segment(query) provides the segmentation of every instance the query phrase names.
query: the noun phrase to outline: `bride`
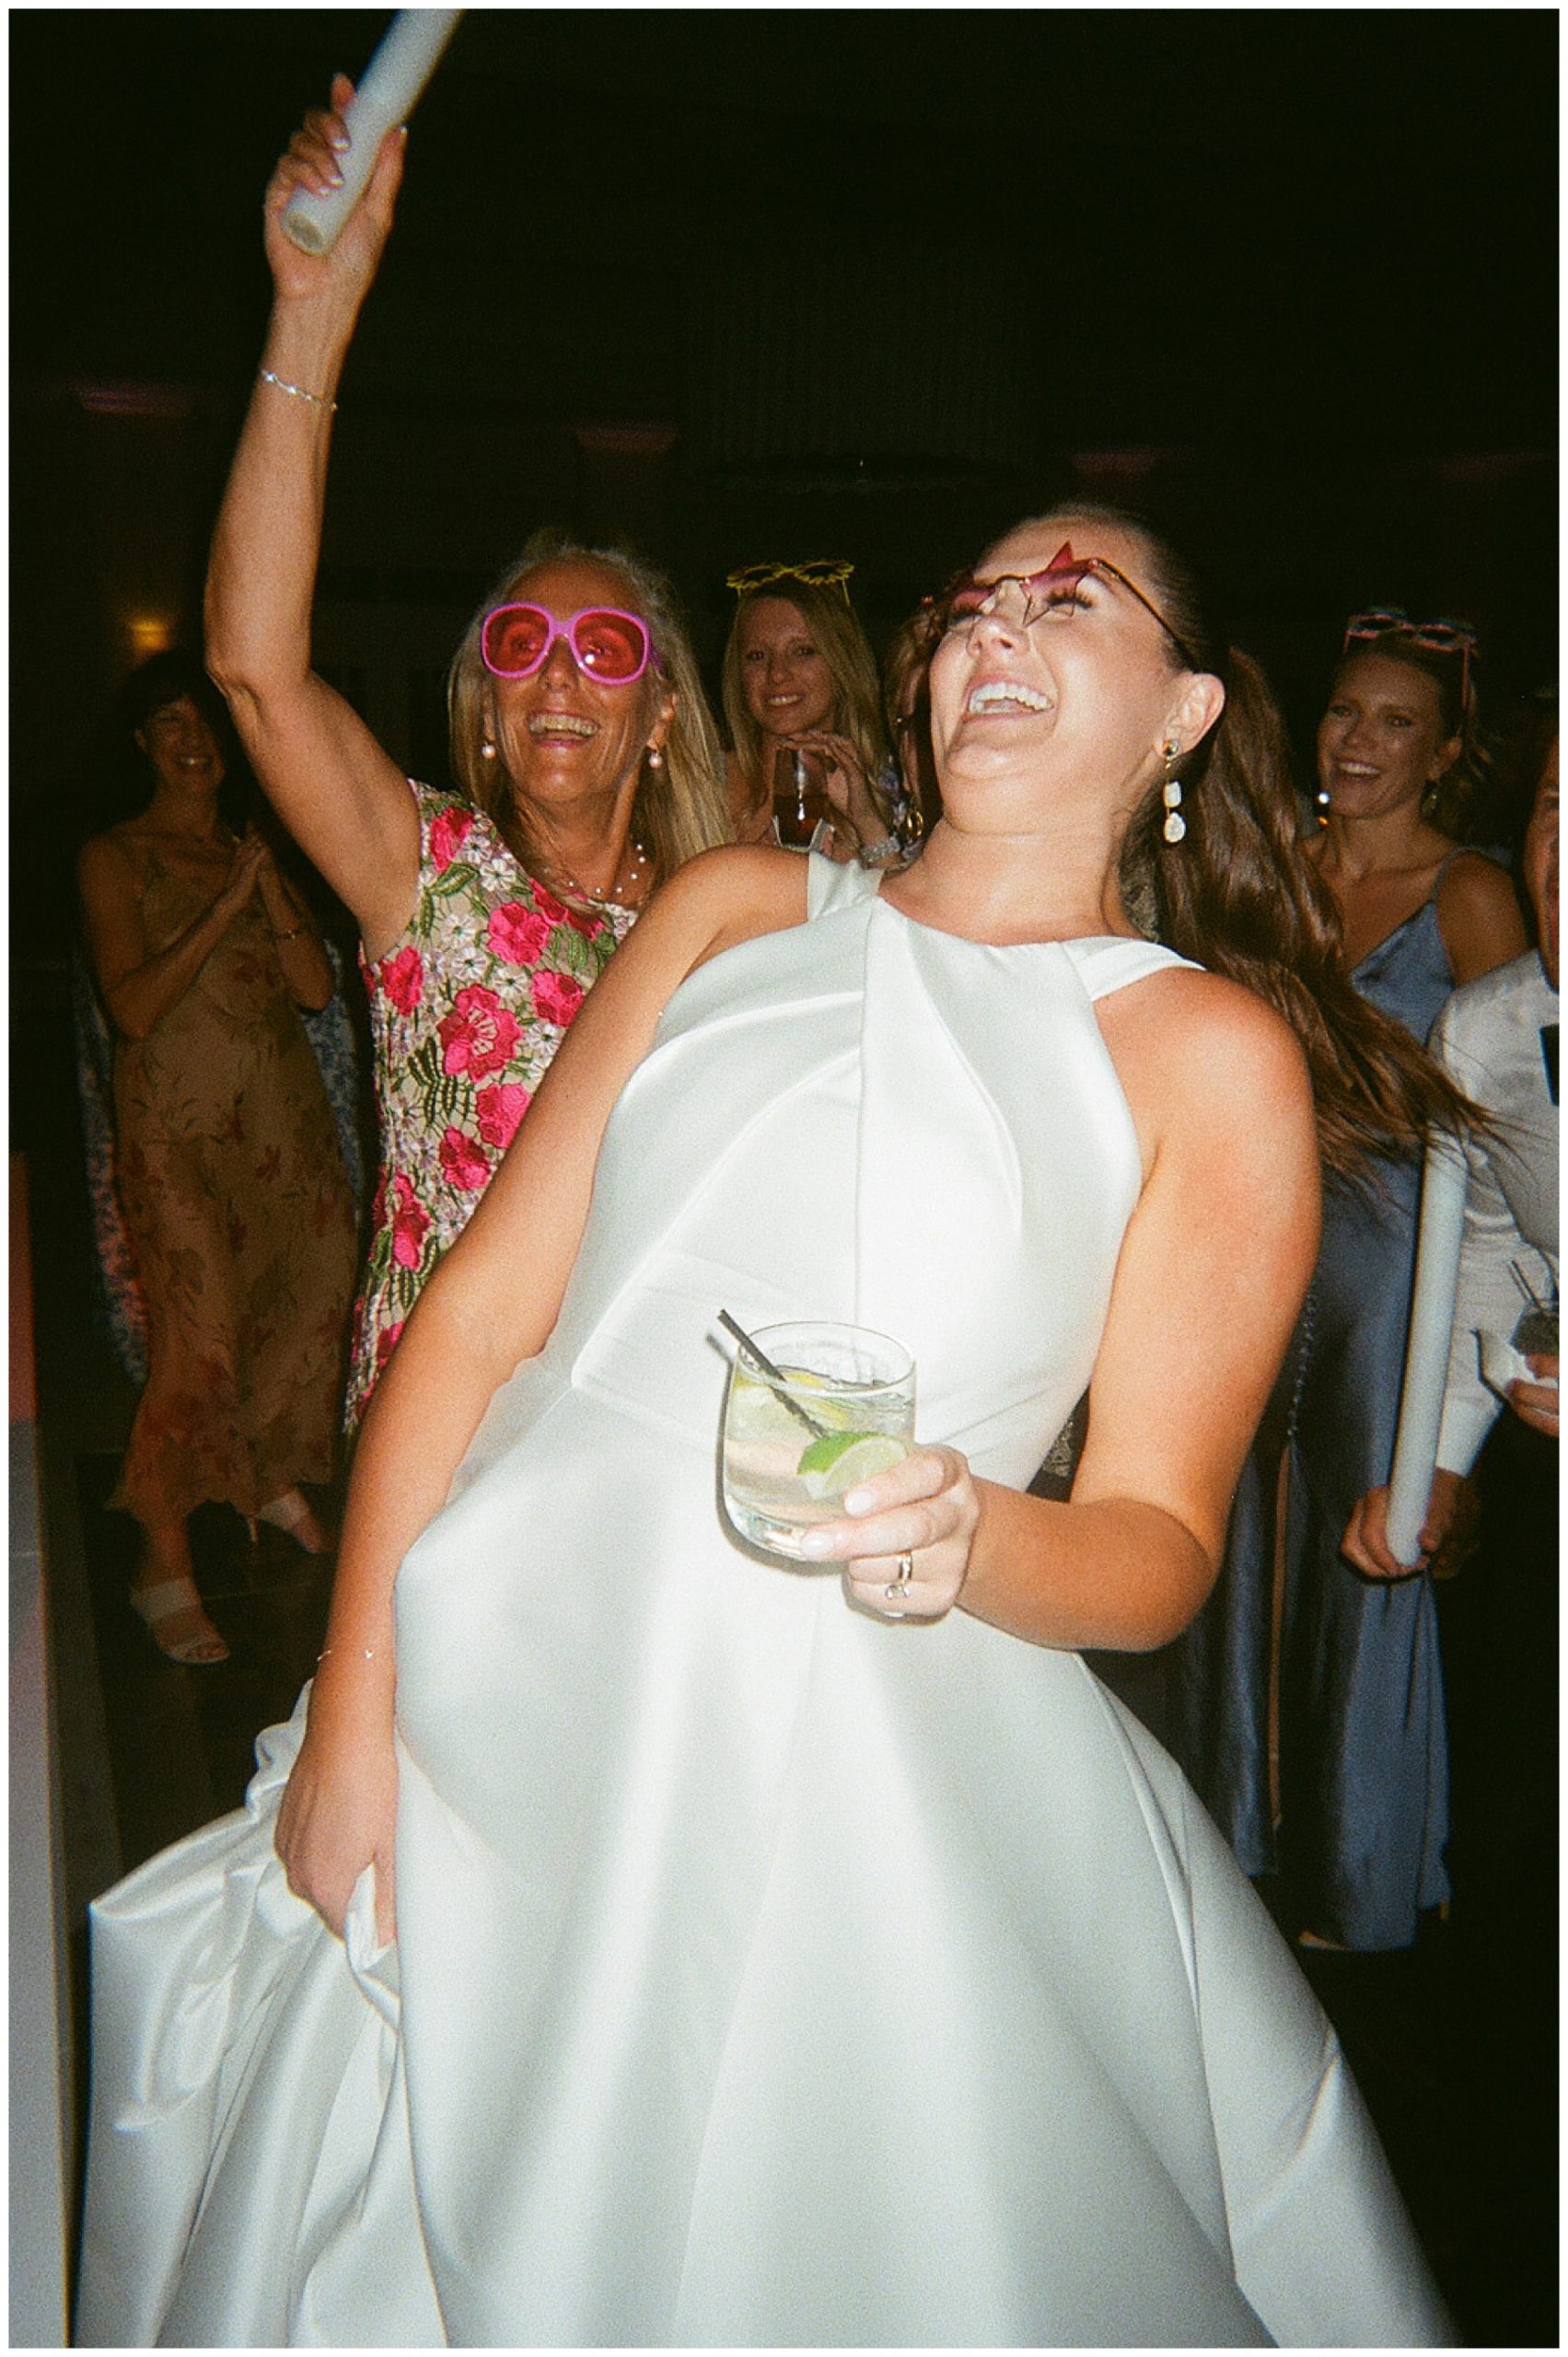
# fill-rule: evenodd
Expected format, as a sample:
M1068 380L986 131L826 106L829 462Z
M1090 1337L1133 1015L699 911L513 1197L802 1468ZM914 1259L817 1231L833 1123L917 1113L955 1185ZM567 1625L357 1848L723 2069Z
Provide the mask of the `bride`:
M81 2332L119 2344L662 2345L1433 2344L1448 2329L1330 2027L1180 1775L1087 1673L1077 1647L1152 1648L1189 1621L1215 1575L1233 1484L1313 1266L1320 1147L1342 1165L1376 1128L1303 1016L1306 1049L1280 1014L1335 982L1329 928L1292 852L1295 807L1259 675L1210 638L1186 570L1141 527L1078 507L1019 526L937 611L930 702L945 815L916 865L890 878L755 846L704 854L667 884L586 1004L496 1179L423 1296L364 1426L324 1656L290 1727L268 1731L247 1807L141 1869L95 1910L95 2095ZM792 1317L845 1318L897 1335L917 1360L923 1446L849 1494L804 1569L746 1550L714 1500L722 1305L749 1329ZM1090 1432L1070 1504L1023 1487L1087 1382ZM1127 911L1133 887L1192 958L1248 972L1252 988L1144 940Z

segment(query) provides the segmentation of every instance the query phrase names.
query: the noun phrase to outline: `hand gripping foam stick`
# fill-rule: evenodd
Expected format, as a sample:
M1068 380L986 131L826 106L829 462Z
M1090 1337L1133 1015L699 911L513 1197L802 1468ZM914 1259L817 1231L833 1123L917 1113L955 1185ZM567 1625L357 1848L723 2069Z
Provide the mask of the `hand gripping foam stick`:
M1398 1562L1413 1569L1417 1564L1440 1435L1454 1318L1467 1190L1467 1165L1462 1150L1451 1135L1438 1132L1429 1144L1423 1177L1415 1278L1388 1512L1388 1546Z
M318 255L327 253L365 186L386 133L407 118L431 75L463 10L412 9L400 12L394 18L343 114L351 145L338 157L343 183L328 196L301 192L291 201L283 216L283 226L293 241L305 251Z

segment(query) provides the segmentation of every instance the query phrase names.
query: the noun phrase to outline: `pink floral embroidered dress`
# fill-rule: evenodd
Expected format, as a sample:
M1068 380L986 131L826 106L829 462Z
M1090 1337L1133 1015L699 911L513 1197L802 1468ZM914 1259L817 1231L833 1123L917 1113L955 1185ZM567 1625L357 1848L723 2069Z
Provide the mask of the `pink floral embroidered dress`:
M368 1264L357 1312L345 1421L356 1424L424 1281L466 1223L518 1125L582 999L634 920L635 911L612 906L594 914L569 908L529 876L484 815L459 796L410 781L422 819L419 897L406 934L378 961L361 960L369 999L381 1141L381 1168L372 1210Z

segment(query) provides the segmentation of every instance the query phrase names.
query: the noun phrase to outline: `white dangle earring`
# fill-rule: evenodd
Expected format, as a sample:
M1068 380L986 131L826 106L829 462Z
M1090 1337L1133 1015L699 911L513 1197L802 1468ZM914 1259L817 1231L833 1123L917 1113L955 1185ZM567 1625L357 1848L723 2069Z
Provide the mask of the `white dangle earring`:
M482 737L480 749L481 759L486 761L494 761L497 756L497 748L487 734Z
M1180 782L1173 773L1173 764L1179 756L1181 749L1179 743L1174 739L1167 742L1164 749L1166 773L1162 787L1162 799L1166 812L1163 831L1165 842L1173 845L1181 842L1187 831L1186 823L1180 813L1182 789Z
M646 761L649 767L656 771L664 767L664 753L658 745L649 745L646 750Z

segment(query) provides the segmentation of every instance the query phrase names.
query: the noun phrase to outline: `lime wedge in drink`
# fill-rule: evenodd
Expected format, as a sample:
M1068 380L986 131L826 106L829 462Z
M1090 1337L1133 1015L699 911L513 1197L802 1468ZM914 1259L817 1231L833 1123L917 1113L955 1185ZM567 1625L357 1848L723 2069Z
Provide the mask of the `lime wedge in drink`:
M733 1381L727 1417L727 1432L730 1439L799 1445L804 1427L770 1384L738 1370Z
M799 1441L805 1430L801 1417L793 1411L771 1383L740 1366L734 1374L726 1426L732 1438L752 1441ZM860 1435L854 1424L855 1406L818 1395L825 1390L828 1379L807 1370L790 1368L781 1370L786 1375L792 1390L807 1392L810 1399L809 1413L818 1423L830 1428L835 1440L849 1441Z
M909 1443L889 1434L850 1430L826 1434L811 1442L800 1456L796 1472L808 1494L817 1500L841 1498L861 1482L888 1470L909 1453Z

